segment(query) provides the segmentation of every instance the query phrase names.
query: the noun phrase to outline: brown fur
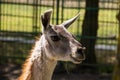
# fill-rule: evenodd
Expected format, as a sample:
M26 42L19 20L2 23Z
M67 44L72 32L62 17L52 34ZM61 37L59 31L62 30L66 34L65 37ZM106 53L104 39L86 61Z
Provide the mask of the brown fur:
M32 69L31 71L33 63L34 62L30 61L30 56L25 62L24 66L23 64L22 72L21 76L17 79L20 80L30 80L32 75L32 71L31 73Z

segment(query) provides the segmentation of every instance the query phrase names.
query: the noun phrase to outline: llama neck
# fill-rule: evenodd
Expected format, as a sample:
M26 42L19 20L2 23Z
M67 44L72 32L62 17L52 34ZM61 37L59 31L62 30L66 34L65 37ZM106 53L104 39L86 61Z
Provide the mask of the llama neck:
M45 41L44 38L44 37L43 35L40 39L40 40L37 41L33 50L32 51L31 55L30 56L26 61L23 67L21 76L17 79L20 80L51 80L54 69L57 63L57 61L49 59L46 55L43 46L44 48L44 42L41 41Z
M57 61L49 59L46 55L43 47L45 46L43 44L45 43L41 41L45 41L45 40L44 36L41 36L41 39L37 42L36 43L36 44L31 57L33 64L31 71L32 70L31 74L32 72L32 77L31 75L32 79L33 80L51 80L52 75L55 67L57 63Z
M39 59L34 60L32 70L32 77L31 75L32 79L33 80L51 80L53 72L57 62L55 61L50 60L43 57L40 61Z

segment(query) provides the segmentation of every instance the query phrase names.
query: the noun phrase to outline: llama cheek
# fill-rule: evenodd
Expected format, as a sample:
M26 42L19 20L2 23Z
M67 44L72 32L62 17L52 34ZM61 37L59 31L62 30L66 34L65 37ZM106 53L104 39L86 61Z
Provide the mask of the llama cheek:
M55 60L56 59L55 54L50 50L52 49L47 49L46 51L45 49L46 57L48 57L50 59Z

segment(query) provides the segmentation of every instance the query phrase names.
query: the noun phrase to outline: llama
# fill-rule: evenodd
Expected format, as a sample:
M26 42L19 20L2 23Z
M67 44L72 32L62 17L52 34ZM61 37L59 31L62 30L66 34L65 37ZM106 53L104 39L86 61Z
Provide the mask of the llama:
M51 25L50 23L50 19L52 12L52 10L47 10L42 16L41 14L42 31L42 36L38 39L40 40L36 41L35 46L32 51L29 57L26 61L23 67L22 73L18 80L51 80L53 72L57 63L57 61L70 61L76 64L78 64L85 60L85 56L83 52L85 48L79 43L71 33L67 31L67 29L79 16L79 14L72 18L66 21L59 25Z

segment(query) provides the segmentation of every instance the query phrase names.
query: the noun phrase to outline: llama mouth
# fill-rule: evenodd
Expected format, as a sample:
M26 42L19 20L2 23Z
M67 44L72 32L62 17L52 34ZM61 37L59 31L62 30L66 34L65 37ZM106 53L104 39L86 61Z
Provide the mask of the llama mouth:
M82 62L82 60L80 59L78 59L74 57L71 55L70 56L73 60L75 62L72 62L78 64Z

